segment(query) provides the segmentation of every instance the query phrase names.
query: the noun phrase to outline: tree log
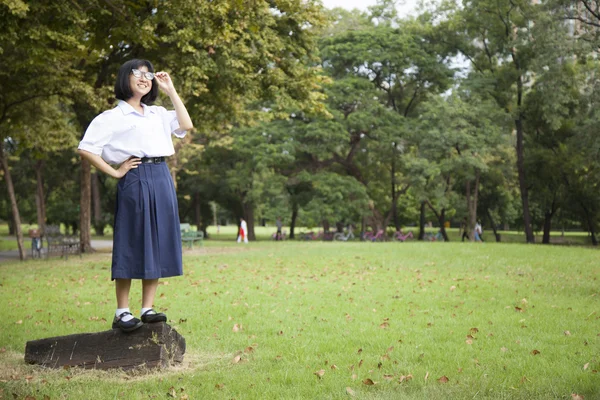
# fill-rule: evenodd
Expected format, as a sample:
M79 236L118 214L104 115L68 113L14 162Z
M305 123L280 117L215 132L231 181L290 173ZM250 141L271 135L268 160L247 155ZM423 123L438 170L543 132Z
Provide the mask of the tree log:
M167 367L172 364L182 362L186 347L185 340L179 333L166 323L145 324L135 331L128 333L122 332L119 328L100 332L78 334L28 341L26 345L25 356L25 363L36 364L52 368L62 368L66 366L99 369L105 369L116 368L129 369L137 367Z

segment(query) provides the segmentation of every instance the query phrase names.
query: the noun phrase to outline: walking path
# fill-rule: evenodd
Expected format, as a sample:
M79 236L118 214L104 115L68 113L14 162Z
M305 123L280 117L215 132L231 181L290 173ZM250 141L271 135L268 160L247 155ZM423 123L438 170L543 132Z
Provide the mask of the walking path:
M0 263L14 261L19 261L19 253L17 249L12 251L0 251ZM112 240L91 240L91 246L96 249L101 250L112 249L112 244L113 244ZM31 256L30 251L30 247L27 247L28 255L27 253L28 258ZM30 246L30 242L26 240L26 246Z

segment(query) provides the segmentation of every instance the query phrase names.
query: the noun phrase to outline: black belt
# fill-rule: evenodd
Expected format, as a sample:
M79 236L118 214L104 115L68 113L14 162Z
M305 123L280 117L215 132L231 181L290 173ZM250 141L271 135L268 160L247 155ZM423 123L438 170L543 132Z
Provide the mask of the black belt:
M165 161L165 157L145 157L141 158L141 163L150 163L157 164L161 163Z

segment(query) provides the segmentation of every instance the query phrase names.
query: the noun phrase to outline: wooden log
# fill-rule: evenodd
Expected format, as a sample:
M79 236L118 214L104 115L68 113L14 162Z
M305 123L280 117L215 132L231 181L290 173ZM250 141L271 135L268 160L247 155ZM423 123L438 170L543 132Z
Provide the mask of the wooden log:
M182 362L186 347L185 340L179 333L166 323L145 324L135 331L128 333L122 332L119 328L100 332L78 334L28 341L26 345L25 356L25 362L53 368L62 368L66 366L101 369L119 368L128 369L139 367L167 367L172 364Z

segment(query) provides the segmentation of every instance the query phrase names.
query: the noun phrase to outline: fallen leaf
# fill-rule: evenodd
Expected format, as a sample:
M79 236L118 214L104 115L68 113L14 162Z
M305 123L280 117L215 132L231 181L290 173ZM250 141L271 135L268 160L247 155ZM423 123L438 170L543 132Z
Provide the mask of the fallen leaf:
M368 378L362 381L362 383L366 385L374 385L377 383L372 380L373 379Z
M428 380L429 374L429 372L426 372L426 374L424 378L425 381Z
M346 393L351 396L355 396L355 393L350 387L346 387Z
M322 378L324 376L325 372L325 370L323 369L320 370L314 373L318 378Z
M566 330L568 331L564 331L564 335L567 336L571 336L571 335L570 331Z
M283 331L280 331L279 330L278 335L282 336L280 335L283 335Z
M385 322L381 324L380 325L379 327L383 329L385 329L389 327L389 323Z
M506 347L502 347L501 350L502 352L506 352L508 349Z
M587 370L589 366L589 363L586 363L583 367L584 370Z
M250 346L248 347L244 350L244 352L249 353L253 352L254 350L254 348Z
M357 352L357 354L359 354L363 351L362 348L359 348Z
M238 332L243 329L242 328L241 324L234 324L233 328L232 329L233 332Z
M456 286L451 286L450 289L450 291L454 291L456 288Z
M352 374L351 378L352 380L356 380L358 376L356 375L358 374Z
M449 380L449 378L445 376L443 376L438 379L438 382L443 383L447 383Z
M333 370L335 370L339 368L334 364L332 364L330 368Z
M535 356L536 355L540 354L540 351L539 351L535 349L530 353Z
M171 397L176 398L177 396L177 394L175 389L172 385L169 389L168 394L167 392L168 397Z
M215 388L221 390L219 389L223 389L225 385L222 383L218 383L220 384L216 384L215 387Z
M362 358L359 362L358 367L360 368L362 366L363 362Z
M471 339L467 339L465 342L466 344L471 345L473 344L473 340Z
M22 324L24 322L21 320L19 320L14 323L18 324Z
M234 357L232 361L233 365L234 364L238 363L241 359L241 357L242 356L238 355Z
M471 334L473 335L479 332L479 329L477 328L471 328L470 331Z
M572 399L575 400L584 400L584 396L578 394L572 393L574 394L571 394Z
M383 375L384 379L388 380L392 380L394 377L394 375L386 374Z

